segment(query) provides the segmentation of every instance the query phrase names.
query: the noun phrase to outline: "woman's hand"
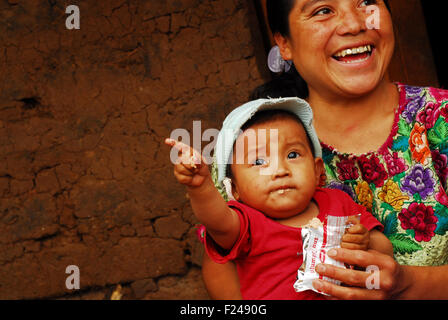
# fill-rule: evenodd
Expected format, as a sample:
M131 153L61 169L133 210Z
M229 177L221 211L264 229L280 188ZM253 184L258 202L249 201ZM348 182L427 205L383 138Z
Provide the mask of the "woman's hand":
M344 284L350 286L342 286L334 284L321 280L314 280L313 284L315 288L337 299L346 299L350 300L357 299L371 299L376 300L391 299L397 296L403 290L407 287L402 266L401 266L390 256L374 250L363 251L340 248L336 249L331 249L327 254L337 260L349 264L371 269L371 272L339 268L331 265L323 264L316 265L316 271L321 275L340 281Z

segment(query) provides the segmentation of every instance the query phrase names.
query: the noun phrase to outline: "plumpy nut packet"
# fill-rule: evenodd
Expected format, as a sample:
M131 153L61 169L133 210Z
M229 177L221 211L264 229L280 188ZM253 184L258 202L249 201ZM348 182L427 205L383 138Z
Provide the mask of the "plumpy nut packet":
M315 266L321 263L329 264L344 268L344 263L334 260L326 254L330 249L340 247L341 239L347 228L351 225L346 225L348 216L339 217L328 215L323 224L318 218L313 218L308 224L302 227L301 233L303 245L303 262L298 271L296 283L295 281L294 286L295 292L301 292L307 290L311 290L323 294L314 288L312 282L315 279L321 279L340 285L339 281L319 275L315 270Z

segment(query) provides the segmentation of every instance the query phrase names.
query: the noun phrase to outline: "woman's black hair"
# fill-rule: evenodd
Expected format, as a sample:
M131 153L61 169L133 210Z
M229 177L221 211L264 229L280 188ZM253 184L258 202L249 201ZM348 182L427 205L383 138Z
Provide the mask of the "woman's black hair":
M272 34L280 33L282 36L287 37L290 35L289 24L289 15L295 4L296 0L267 0L266 6L267 10L268 21ZM389 11L391 11L387 0L383 0L385 4Z
M291 11L295 4L295 0L267 0L266 6L269 26L271 30L272 34L280 33L281 35L286 37L289 36L289 15Z
M291 69L287 72L274 76L272 80L261 85L252 91L249 100L255 100L261 98L269 98L292 97L298 97L304 99L308 97L308 88L306 83L297 71L293 64Z

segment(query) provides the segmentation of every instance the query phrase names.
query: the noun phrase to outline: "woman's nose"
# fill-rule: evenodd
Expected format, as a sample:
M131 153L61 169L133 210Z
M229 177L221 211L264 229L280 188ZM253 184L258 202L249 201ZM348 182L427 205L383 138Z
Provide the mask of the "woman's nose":
M337 31L338 35L345 35L349 34L351 35L355 35L366 30L367 29L366 24L366 20L367 18L365 10L357 8L348 8L346 9L341 9L340 19L339 24Z

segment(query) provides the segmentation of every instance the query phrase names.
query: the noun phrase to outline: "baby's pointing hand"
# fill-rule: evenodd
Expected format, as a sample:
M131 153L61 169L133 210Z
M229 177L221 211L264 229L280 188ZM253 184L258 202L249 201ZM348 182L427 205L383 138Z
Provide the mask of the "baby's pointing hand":
M360 222L360 218L357 216L350 216L347 221L347 224L351 223L353 225L348 228L342 238L341 245L342 248L360 250L367 250L369 245L369 232Z
M197 187L201 186L204 181L206 177L210 175L208 168L202 156L195 150L191 147L181 142L177 141L173 139L167 138L164 143L178 150L178 157L174 165L174 174L177 179L180 183L190 187Z

